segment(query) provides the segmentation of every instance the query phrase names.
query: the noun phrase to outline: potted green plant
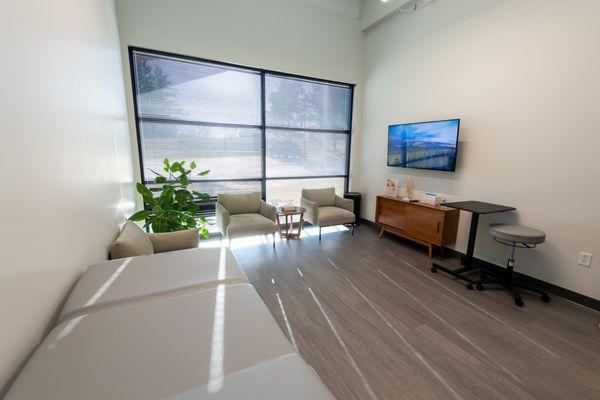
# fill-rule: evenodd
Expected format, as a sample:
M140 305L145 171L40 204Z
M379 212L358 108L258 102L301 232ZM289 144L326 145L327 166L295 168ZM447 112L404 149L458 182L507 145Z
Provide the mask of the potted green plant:
M195 200L210 200L210 195L189 189L190 179L197 166L193 160L186 168L186 161L180 161L171 163L166 157L163 161L164 174L151 170L156 176L154 183L160 187L148 187L138 182L136 186L137 190L141 195L147 208L133 214L129 219L133 221L145 221L144 227L150 227L154 233L159 233L177 231L189 229L198 229L206 239L209 235L208 228L209 224L205 217L196 217L198 206ZM205 176L211 171L205 170L197 174L197 176Z

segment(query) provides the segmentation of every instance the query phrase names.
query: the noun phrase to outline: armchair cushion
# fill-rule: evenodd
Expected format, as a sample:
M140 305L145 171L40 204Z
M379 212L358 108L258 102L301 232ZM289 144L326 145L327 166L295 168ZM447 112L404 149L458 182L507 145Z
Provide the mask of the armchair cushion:
M355 217L354 213L343 208L332 206L334 207L319 207L319 214L317 224L319 226L327 226L344 224L351 223L355 223Z
M124 225L120 233L110 247L110 255L111 259L125 258L134 256L154 254L154 248L152 243L146 232L134 222L128 220Z
M248 193L224 193L218 194L218 203L222 204L224 208L228 211L230 215L240 214L259 213L261 206L261 196L259 192L250 192Z
M148 235L154 249L154 253L160 253L179 250L194 248L198 247L200 238L198 228L165 233L149 233Z
M303 189L301 193L301 197L317 203L319 207L331 206L335 206L336 201L335 188L331 187L332 188L316 189Z
M249 213L247 214L239 214L231 215L229 224L226 229L226 234L229 238L242 236L246 236L252 234L269 234L275 232L276 228L275 222L259 213Z

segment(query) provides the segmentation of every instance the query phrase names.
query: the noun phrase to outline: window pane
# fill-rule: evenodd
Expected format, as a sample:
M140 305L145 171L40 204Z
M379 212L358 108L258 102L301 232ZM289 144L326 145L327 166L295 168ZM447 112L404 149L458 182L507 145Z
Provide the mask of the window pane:
M239 192L261 192L261 185L260 181L243 181L239 182L233 181L226 182L220 181L209 182L204 182L194 183L189 186L190 189L204 193L207 193L212 196L216 196L220 193ZM161 185L151 184L147 187L159 187Z
M261 125L260 74L252 71L245 71L204 63L198 63L186 60L178 60L134 52L134 63L137 85L136 89L139 117L167 118L218 123L230 123L252 125Z
M162 171L162 164L164 157L172 161L195 161L198 166L197 171L210 170L210 174L200 179L220 179L261 178L261 129L212 127L142 122L140 126L143 162L145 167L144 176L145 180L153 180L155 175L148 170L152 169L158 172Z
M307 128L335 130L349 130L350 98L351 89L347 87L332 85L270 75L266 75L266 102L267 126L280 127Z
M241 192L261 192L261 185L260 181L224 182L214 181L216 182L207 182L195 183L192 185L192 189L203 193L207 193L212 196L216 196L220 193Z
M266 165L268 177L318 176L319 175L344 175L346 168L346 160L348 141L348 134L342 134L295 131L268 129L267 134L267 154Z
M335 187L336 194L342 195L344 191L344 178L317 178L315 179L276 180L267 180L266 187L267 192L266 194L268 202L275 205L282 205L291 204L300 206L301 190L304 189L324 188L331 187Z

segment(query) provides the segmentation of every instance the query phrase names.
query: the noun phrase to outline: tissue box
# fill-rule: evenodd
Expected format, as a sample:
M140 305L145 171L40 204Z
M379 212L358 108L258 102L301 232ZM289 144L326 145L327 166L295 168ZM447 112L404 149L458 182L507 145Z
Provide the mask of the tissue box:
M432 193L424 193L422 198L422 202L426 204L433 205L440 205L441 203L442 197L439 195Z

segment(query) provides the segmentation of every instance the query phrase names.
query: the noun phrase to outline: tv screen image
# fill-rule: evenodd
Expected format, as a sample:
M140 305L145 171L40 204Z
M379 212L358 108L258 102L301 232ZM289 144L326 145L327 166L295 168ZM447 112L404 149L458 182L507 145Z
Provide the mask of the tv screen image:
M387 162L388 166L447 171L455 171L460 119L453 119L449 120L391 125L388 129L388 157Z

